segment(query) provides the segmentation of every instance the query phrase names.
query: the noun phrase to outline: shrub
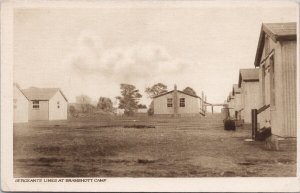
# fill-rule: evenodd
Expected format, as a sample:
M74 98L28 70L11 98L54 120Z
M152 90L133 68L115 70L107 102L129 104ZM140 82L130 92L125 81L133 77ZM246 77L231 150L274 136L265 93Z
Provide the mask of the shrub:
M149 108L147 112L149 116L153 116L154 114L154 110L151 108Z

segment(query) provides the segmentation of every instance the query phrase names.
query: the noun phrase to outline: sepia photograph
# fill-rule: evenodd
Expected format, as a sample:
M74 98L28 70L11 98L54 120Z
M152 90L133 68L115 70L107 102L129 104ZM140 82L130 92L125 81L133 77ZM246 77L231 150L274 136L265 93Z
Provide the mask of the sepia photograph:
M2 191L167 191L202 191L242 191L237 182L248 185L258 183L259 185L244 190L300 191L300 186L295 183L299 178L297 156L297 129L298 47L297 36L298 32L299 8L296 1L228 1L224 3L220 1L38 1L12 1L1 3L1 177ZM176 190L178 184L167 190L166 185L176 184L176 179L184 184ZM229 178L232 183L219 187L211 187L217 183L228 183ZM156 189L148 188L155 185L163 184ZM109 189L117 184L121 187ZM191 189L193 182L197 188Z

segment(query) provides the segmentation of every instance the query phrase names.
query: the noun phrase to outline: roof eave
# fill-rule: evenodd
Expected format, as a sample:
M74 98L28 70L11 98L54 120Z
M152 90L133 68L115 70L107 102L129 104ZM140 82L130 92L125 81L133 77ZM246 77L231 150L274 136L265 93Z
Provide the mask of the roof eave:
M259 40L256 53L254 64L255 67L259 67L260 65L261 58L263 51L265 39L265 34L267 34L275 43L278 41L295 40L297 39L297 35L295 34L282 35L278 35L276 34L263 23L261 29Z
M297 40L297 35L295 34L289 34L291 35L278 36L277 39L278 41L293 40Z
M153 99L160 97L173 92L175 90L170 90L172 91L165 92L156 96L153 97Z
M239 76L238 87L241 88L242 76L241 78L241 73L240 71Z
M260 62L263 50L265 38L263 37L265 37L265 33L263 29L263 26L265 25L262 25L260 34L258 44L255 58L254 65L256 67L260 65Z
M65 98L66 102L68 102L68 100L64 94L61 90L60 88L59 91L64 98Z

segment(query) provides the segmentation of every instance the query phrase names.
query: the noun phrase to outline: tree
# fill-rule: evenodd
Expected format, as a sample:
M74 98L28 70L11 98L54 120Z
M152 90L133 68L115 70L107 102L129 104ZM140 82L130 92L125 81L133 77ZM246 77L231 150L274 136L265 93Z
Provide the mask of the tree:
M92 107L91 103L92 99L89 96L85 95L79 95L81 96L77 96L76 99L76 103L80 104L81 110L81 112L86 112L91 111L91 105Z
M74 105L70 105L69 108L69 112L71 116L76 116L76 109Z
M127 115L133 115L135 110L138 108L138 104L139 100L142 96L139 92L139 91L134 85L126 84L121 84L120 86L121 92L121 96L118 96L115 98L119 100L119 107L120 109L124 109L124 114Z
M145 91L150 99L151 98L152 98L160 94L167 92L167 86L161 83L158 83L156 84L151 87L147 87L145 90Z
M97 109L100 109L108 112L112 112L113 108L113 106L112 102L110 98L102 97L100 97L98 102L97 105Z
M153 100L152 100L149 106L148 112L147 110L148 115L152 116L154 113L154 105Z
M197 93L194 91L195 90L190 87L186 87L183 91L184 93L192 95L197 96Z
M148 107L146 105L142 104L138 104L138 108L141 109L146 109Z

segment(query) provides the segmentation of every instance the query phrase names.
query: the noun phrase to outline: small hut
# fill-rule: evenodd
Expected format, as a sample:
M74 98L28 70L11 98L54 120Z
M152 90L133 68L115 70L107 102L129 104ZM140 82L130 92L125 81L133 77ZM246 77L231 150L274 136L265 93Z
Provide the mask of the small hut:
M241 96L242 102L241 115L241 119L243 119L245 123L251 123L251 111L252 109L256 109L259 107L260 101L259 78L259 70L257 69L240 69L238 86L241 90L242 95Z
M22 91L29 101L27 108L28 108L28 116L29 121L40 120L66 120L67 118L67 113L68 101L64 94L63 93L59 88L43 88L31 87L27 89L23 89Z
M204 102L205 102L201 97L194 95L186 93L177 89L176 85L175 85L173 90L159 95L154 97L153 99L154 107L154 115L162 115L183 116L190 116L199 115L203 114L205 107Z
M14 83L13 88L13 122L15 123L28 122L28 106L29 102L27 98L21 90L18 84Z
M234 107L235 109L234 105L235 105L234 97L232 93L233 92L230 92L228 98L228 100L226 101L228 101L229 115L232 119L233 117L234 119L235 113Z
M297 125L296 123L297 117L296 113L297 109L297 93L296 89L297 81L296 77L297 55L297 23L263 23L261 29L254 65L259 69L260 88L261 92L260 98L261 98L259 105L261 111L258 115L258 120L260 124L260 127L271 126L272 134L281 137L296 137L297 131L296 133Z
M235 114L234 115L236 120L241 120L242 103L241 92L241 88L238 87L238 84L235 84L233 85L232 94L234 98L234 110Z

